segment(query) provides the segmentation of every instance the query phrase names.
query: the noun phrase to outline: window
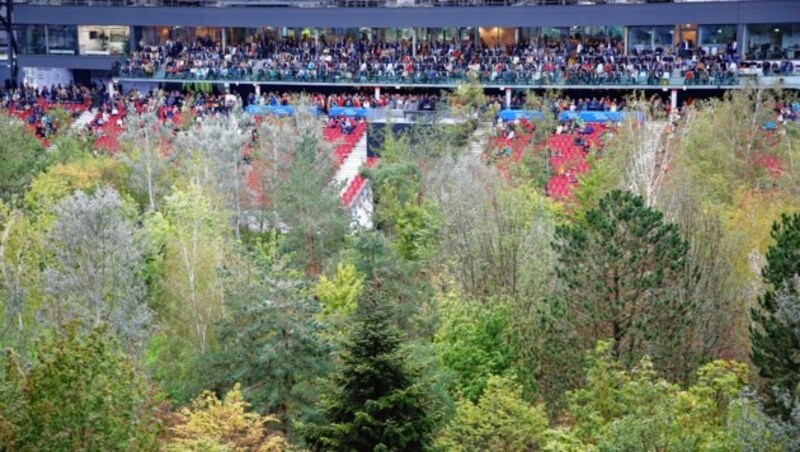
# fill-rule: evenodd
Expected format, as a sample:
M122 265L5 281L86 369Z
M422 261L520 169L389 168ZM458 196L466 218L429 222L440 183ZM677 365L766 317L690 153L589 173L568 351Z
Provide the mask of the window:
M81 55L116 55L125 53L128 47L130 28L126 26L78 26L78 42Z
M43 25L26 25L17 28L17 43L20 54L46 54L47 45L46 34L46 27Z
M47 25L47 54L56 54L75 55L77 50L77 27L68 25Z
M699 31L699 35L700 45L726 45L736 39L736 25L701 25L698 27Z

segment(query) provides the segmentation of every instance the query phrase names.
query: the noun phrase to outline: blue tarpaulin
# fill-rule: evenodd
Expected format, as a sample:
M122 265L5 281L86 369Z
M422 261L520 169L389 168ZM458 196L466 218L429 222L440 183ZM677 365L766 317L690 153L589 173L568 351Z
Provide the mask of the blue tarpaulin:
M283 106L261 105L250 105L245 108L246 112L252 115L264 115L287 116L292 116L295 112L295 108L291 106Z
M524 119L529 121L534 120L542 120L545 116L543 112L534 110L501 110L498 115L503 121L512 121L520 119Z
M263 115L286 116L293 116L297 110L294 106L282 105L250 105L244 108L246 113L253 115ZM313 106L308 109L313 114L319 114L318 107Z
M645 117L642 113L599 111L583 111L579 112L565 111L559 114L559 121L574 120L579 117L586 122L619 122L623 119L632 115L640 121L644 121Z
M337 116L358 117L360 118L366 116L366 108L340 107L330 107L328 113L330 117Z

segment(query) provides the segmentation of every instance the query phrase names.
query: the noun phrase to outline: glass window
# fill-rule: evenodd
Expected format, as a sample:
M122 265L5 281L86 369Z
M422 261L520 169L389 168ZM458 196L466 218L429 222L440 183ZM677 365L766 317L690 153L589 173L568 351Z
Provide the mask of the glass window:
M78 42L81 55L116 55L125 53L128 47L130 28L126 26L87 26L78 26Z
M49 54L59 54L72 55L76 54L77 46L77 27L69 25L47 25L47 50Z
M700 45L726 45L736 39L736 25L701 25L698 27L700 38Z
M800 24L765 24L761 25L748 25L745 32L746 40L745 47L746 57L756 59L777 59L786 58L795 59L800 58Z
M639 50L652 47L653 33L651 27L629 27L629 48Z
M4 30L0 30L0 59L7 59L8 55L8 33Z
M674 27L653 27L654 45L657 47L668 47L674 45Z
M17 28L17 43L20 54L46 54L46 27L43 25L26 25Z

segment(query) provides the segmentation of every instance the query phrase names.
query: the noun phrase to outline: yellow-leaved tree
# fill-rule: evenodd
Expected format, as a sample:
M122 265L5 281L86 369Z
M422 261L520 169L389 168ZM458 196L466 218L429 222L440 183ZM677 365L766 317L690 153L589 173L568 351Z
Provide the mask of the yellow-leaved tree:
M364 277L358 273L353 264L340 262L337 266L336 271L332 278L328 278L325 274L321 275L315 287L315 293L319 300L323 308L323 314L327 316L333 313L338 313L344 315L352 313L355 309L357 301L363 287Z
M172 428L165 449L172 452L194 451L221 452L255 451L262 452L285 451L290 446L281 433L267 433L266 424L278 422L273 415L262 416L257 413L247 411L250 405L243 399L239 383L220 401L212 391L206 391L193 401L190 407L183 408L178 415L179 423Z

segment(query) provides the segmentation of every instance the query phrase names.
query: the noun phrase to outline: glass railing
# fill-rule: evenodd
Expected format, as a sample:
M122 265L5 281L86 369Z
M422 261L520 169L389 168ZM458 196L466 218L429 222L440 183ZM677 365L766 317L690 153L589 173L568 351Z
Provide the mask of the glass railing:
M506 72L495 74L488 72L467 75L463 70L450 73L436 71L420 72L409 75L395 75L375 73L341 72L310 73L306 71L272 70L236 70L196 69L169 73L162 70L149 71L115 67L113 73L115 77L126 79L149 80L183 83L188 82L221 83L235 82L281 84L316 84L367 85L381 85L385 86L402 85L456 86L473 80L487 87L586 86L675 86L679 85L696 86L730 86L739 84L739 77L731 72L687 74L671 77L667 77L654 73L642 72L638 74L617 73L609 75L599 76L591 72L576 71L558 72Z
M56 6L113 6L136 7L195 7L199 6L212 7L234 7L238 6L263 7L476 7L499 6L574 6L615 5L634 5L664 3L695 3L702 2L714 3L723 2L756 1L754 0L21 0L14 3L22 4Z

